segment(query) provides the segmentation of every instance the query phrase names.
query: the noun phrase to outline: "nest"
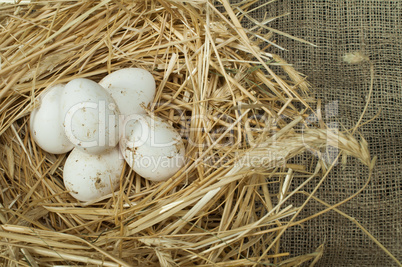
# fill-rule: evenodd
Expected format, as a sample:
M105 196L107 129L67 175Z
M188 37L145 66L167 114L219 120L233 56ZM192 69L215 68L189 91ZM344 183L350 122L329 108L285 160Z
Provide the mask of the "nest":
M1 226L1 261L4 266L39 266L70 265L113 266L183 266L187 265L216 266L276 265L291 266L310 261L313 265L324 252L321 246L307 255L294 255L281 249L281 238L287 230L338 206L343 203L331 205L309 217L299 217L335 164L351 155L370 168L373 164L364 138L357 139L350 133L330 130L323 121L305 77L274 53L282 47L274 41L277 34L303 41L268 26L273 17L259 23L250 16L254 8L252 0L230 6L227 0L218 4L208 1L153 0L149 1L42 1L0 6L1 40L0 140ZM69 195L63 184L63 165L68 155L50 155L36 146L29 130L29 114L38 104L37 97L49 86L83 76L98 82L110 72L127 67L147 68L154 76L157 84L156 100L146 110L169 121L180 133L185 142L187 164L175 176L164 182L153 183L144 179L125 166L118 191L92 203L80 203ZM306 198L302 205L296 206L291 202L292 196L302 192ZM307 164L303 165L290 160L299 155L305 155ZM304 186L315 182L313 192L304 192ZM255 24L246 28L241 27L245 19ZM338 148L335 154L328 153L330 147Z

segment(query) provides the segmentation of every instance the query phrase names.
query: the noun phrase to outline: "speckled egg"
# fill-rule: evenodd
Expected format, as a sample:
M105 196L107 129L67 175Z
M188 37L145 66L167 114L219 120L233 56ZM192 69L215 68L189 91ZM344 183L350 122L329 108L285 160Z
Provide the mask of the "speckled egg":
M170 124L158 117L151 117L147 115L137 115L132 117L125 121L123 134L120 139L120 148L125 160L133 170L144 178L153 181L160 181L168 179L174 175L178 170L184 166L185 160L185 147L180 135Z
M115 102L108 92L101 86L95 82L84 78L77 78L67 83L61 95L61 118L66 136L71 143L77 148L91 154L98 154L115 147L118 142L118 120L119 113L118 108Z
M72 196L78 200L86 202L94 200L111 193L115 191L119 184L120 177L124 162L124 160L117 146L115 148L99 155L94 155L88 154L76 148L68 156L64 166L63 177L65 186Z

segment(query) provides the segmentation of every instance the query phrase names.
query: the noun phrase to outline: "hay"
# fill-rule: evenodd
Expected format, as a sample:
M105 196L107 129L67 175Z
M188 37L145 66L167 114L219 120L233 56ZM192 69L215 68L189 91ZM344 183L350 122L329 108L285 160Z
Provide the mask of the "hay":
M205 1L161 1L133 2L120 1L50 1L0 6L1 40L0 140L1 210L1 262L8 266L42 266L83 264L105 266L180 266L184 265L221 266L271 265L292 266L306 262L316 263L324 251L323 246L307 255L292 255L281 250L281 237L286 230L337 207L360 192L307 218L297 216L308 204L315 192L342 155L344 162L347 156L357 157L362 164L372 168L374 163L363 138L359 141L349 133L329 130L322 120L314 121L310 115L319 116L305 78L274 53L281 46L274 41L274 34L288 35L265 25L275 18L268 18L247 30L241 27L242 18L249 15L253 2L248 1L232 6L225 0L221 6ZM29 113L37 104L36 98L47 87L79 77L85 77L98 81L110 72L125 67L138 67L150 70L157 82L157 92L154 104L147 109L168 120L181 134L186 143L187 165L167 182L152 183L141 178L126 167L122 171L120 187L116 193L91 203L79 203L68 194L63 186L62 173L66 155L49 155L36 146L29 131ZM309 167L292 163L288 160L307 151L311 159ZM306 193L306 200L300 208L292 205L291 196ZM315 191L307 193L302 190L307 183L316 183ZM338 148L336 155L328 155L328 146ZM294 180L302 181L298 187L291 186Z

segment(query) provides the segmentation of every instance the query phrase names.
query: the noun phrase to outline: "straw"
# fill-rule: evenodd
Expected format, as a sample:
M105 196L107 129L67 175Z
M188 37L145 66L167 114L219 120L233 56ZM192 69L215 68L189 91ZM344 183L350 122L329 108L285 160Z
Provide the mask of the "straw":
M304 192L307 184L318 187L327 174L339 162L326 156L327 147L336 147L341 155L358 158L362 168L374 168L367 143L362 137L329 129L321 118L319 129L309 122L310 117L321 113L315 110L316 102L310 95L311 89L304 76L276 54L280 46L274 41L277 34L311 44L266 25L283 14L259 22L251 17L252 1L245 1L233 7L225 0L217 7L210 1L89 1L54 1L0 5L0 51L2 83L0 89L0 177L2 205L0 211L0 262L5 266L58 266L88 264L100 266L176 266L189 265L212 266L292 266L305 262L315 265L325 250L322 246L306 255L295 255L281 249L281 236L285 230L304 221L296 215L310 206L308 201L297 207L292 201L292 196ZM47 87L81 77L89 78L97 82L110 72L126 67L137 67L149 70L156 79L157 91L154 103L145 110L162 117L178 130L186 145L186 165L169 180L157 183L147 181L125 166L118 191L90 203L81 203L69 195L63 184L63 166L67 155L52 155L41 150L34 142L29 129L29 114L39 104L38 97ZM310 166L287 162L302 153L309 158ZM256 25L247 29L242 28L241 19L247 19ZM296 189L292 183L301 179L302 183ZM261 36L260 29L270 30L269 34Z

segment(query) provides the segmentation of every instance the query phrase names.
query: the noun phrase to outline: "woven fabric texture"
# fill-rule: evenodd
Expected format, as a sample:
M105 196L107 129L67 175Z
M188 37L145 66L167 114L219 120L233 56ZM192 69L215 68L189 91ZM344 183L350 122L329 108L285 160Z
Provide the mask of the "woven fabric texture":
M279 54L289 62L293 63L297 70L306 75L313 86L317 98L322 99L324 116L327 123L335 122L340 130L352 128L359 119L369 94L370 76L370 68L368 63L353 65L343 62L343 55L360 50L374 63L374 88L369 107L363 121L367 121L380 112L377 118L361 127L359 131L369 143L371 155L378 157L371 183L360 195L338 209L354 218L363 226L402 262L402 181L401 177L402 127L402 102L402 1L354 0L350 1L336 0L315 1L309 0L285 0L276 2L256 11L253 15L261 21L267 16L275 16L290 13L268 25L313 43L318 47L314 47L280 36L276 39L287 51L277 50ZM298 255L313 252L319 245L324 244L324 254L317 266L395 266L395 263L350 220L333 211L295 228L289 230L283 240L283 249ZM356 192L367 179L368 171L356 161L349 159L346 168L338 164L317 193L317 196L331 204L337 203ZM312 200L304 215L308 216L325 208ZM295 199L295 204L300 204L304 198Z

